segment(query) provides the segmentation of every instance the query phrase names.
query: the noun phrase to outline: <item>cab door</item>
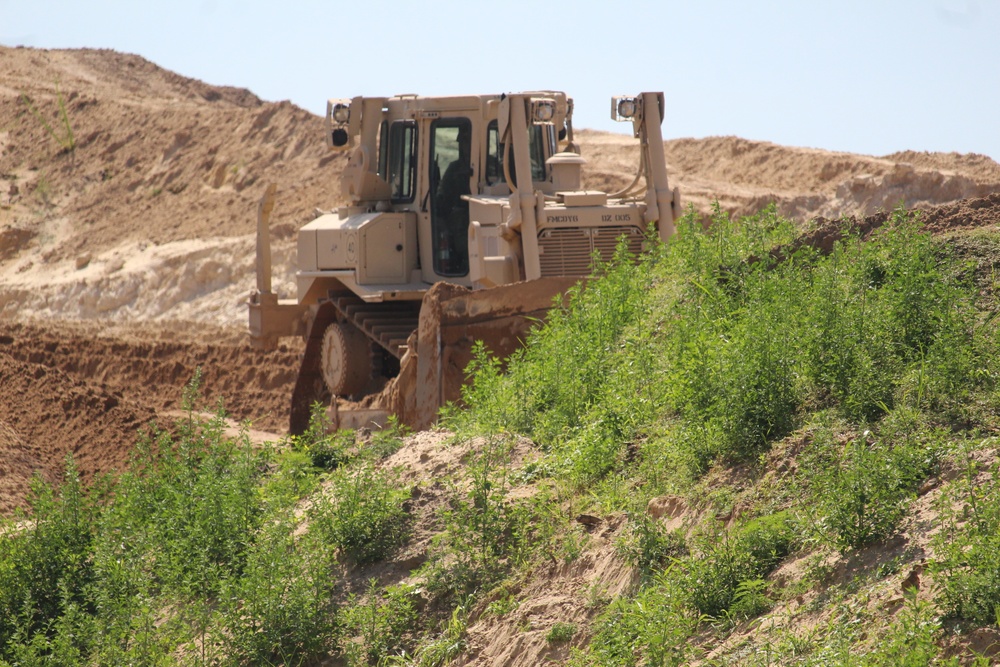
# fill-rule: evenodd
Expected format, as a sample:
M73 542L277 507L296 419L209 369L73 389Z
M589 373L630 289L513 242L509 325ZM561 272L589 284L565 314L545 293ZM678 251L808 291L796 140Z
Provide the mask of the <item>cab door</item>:
M436 118L430 125L429 140L429 187L428 198L430 217L432 271L438 278L460 278L468 275L469 269L468 238L469 214L468 202L461 197L471 194L471 182L474 176L472 156L472 123L467 117Z

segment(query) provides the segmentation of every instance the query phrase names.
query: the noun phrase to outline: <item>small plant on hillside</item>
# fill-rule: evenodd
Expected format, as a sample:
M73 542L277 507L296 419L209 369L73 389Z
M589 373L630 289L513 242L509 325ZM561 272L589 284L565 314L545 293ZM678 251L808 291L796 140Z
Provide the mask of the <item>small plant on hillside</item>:
M843 551L854 549L888 538L896 531L916 490L937 465L938 452L932 435L913 422L913 416L897 410L883 424L880 437L868 432L842 446L832 443L815 442L814 450L805 458L805 470L813 490L816 526L830 537L834 545Z
M32 100L25 93L21 93L21 100L32 114L41 124L47 133L61 148L63 152L72 154L76 147L75 137L69 120L66 102L57 84L56 88L59 117L61 127L57 131L38 110Z
M327 541L339 549L348 560L359 566L387 558L405 541L407 534L407 515L404 505L410 494L398 487L392 475L378 470L367 462L352 468L338 470L333 474L328 492L317 499L311 514L313 525Z
M687 553L687 544L681 531L667 531L661 522L644 513L630 516L629 528L625 535L619 540L616 546L619 554L628 564L639 569L642 574L647 575L670 564L672 560Z
M767 595L767 581L763 579L753 579L740 582L737 586L731 604L724 614L731 622L737 622L754 618L770 610L773 603Z
M451 615L442 632L436 637L419 646L413 655L405 653L397 656L389 656L379 663L382 667L444 667L466 650L467 642L466 637L467 627L466 608L460 605L454 608Z
M351 667L382 664L382 660L403 654L407 645L405 638L417 628L419 619L412 598L415 592L409 587L391 587L381 591L373 578L363 599L352 596L341 609L338 618L341 649Z
M34 185L33 193L40 203L47 207L53 206L53 195L54 195L52 183L48 176L44 173L40 173Z
M488 590L503 577L525 534L523 527L526 517L521 506L508 500L511 441L505 437L482 439L479 448L467 454L466 471L469 487L465 490L456 485L452 492L449 507L443 514L445 529L436 542L435 556L428 565L432 587L442 593L461 597Z
M694 547L697 551L678 562L676 575L687 596L687 602L702 615L717 618L733 612L732 608L742 584L761 579L771 572L791 551L795 544L793 529L786 513L754 519L733 534L725 533L719 536L708 535L701 538L701 544Z
M698 649L689 640L702 619L684 603L684 596L675 579L666 570L656 575L651 585L642 589L631 599L621 597L615 599L597 621L595 633L585 651L574 652L569 664L573 667L633 667L639 664L679 667L686 664L698 655Z
M396 415L391 415L388 419L386 424L381 428L373 430L371 437L361 448L361 455L371 460L378 461L387 458L399 450L403 444L403 438L409 434L410 430L406 425L400 423Z
M577 633L578 629L576 625L572 623L558 622L551 626L545 638L548 643L563 643L571 641Z
M222 594L221 622L224 629L219 638L231 663L243 665L278 664L304 664L331 650L335 611L332 601L333 580L330 573L332 554L311 532L300 538L295 536L295 525L286 514L263 526L247 557L247 564L241 576L228 579Z
M47 641L48 629L62 617L68 614L75 616L88 606L86 594L95 576L91 556L96 520L100 509L95 497L84 490L78 471L72 458L66 458L63 482L55 488L36 476L32 482L29 514L17 516L17 523L9 522L0 531L0 651L12 641ZM70 618L63 629L69 633L74 629Z
M306 431L301 435L288 437L292 449L304 452L315 467L328 471L336 469L350 460L349 449L354 445L355 439L353 430L339 430L331 432L331 424L322 403L316 402L311 405L309 423Z
M966 445L963 464L965 474L953 483L945 497L951 501L950 506L958 508L945 511L946 529L940 533L935 543L939 555L931 564L941 582L940 602L949 615L983 625L990 625L1000 620L1000 463L993 463L987 468L976 458L974 447ZM992 440L986 440L979 447L995 444Z

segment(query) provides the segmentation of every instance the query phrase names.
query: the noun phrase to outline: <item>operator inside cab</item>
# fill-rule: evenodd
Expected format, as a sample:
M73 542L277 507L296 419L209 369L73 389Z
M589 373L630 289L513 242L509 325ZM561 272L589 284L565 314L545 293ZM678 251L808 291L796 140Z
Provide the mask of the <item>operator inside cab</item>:
M431 219L434 244L434 272L442 276L465 276L469 271L468 243L468 202L461 197L470 194L471 160L471 122L464 118L449 118L435 121L432 126L431 168L433 177Z

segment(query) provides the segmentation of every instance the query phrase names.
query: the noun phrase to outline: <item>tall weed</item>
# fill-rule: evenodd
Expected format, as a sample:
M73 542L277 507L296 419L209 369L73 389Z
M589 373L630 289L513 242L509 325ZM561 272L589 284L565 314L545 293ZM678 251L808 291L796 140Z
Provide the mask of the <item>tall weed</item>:
M366 462L357 466L336 471L331 479L330 489L317 499L311 512L312 525L326 541L339 549L346 559L358 565L365 565L388 557L403 543L407 534L407 515L404 505L410 494L399 487L390 473L382 472Z
M814 438L811 449L803 455L803 476L809 488L812 500L807 509L811 526L840 550L846 552L890 537L898 528L919 485L937 469L943 451L942 436L929 429L918 414L906 409L898 409L886 417L876 432L865 431L861 436L842 443L820 437Z
M289 512L263 525L247 554L246 564L241 575L227 579L223 587L221 611L221 631L217 639L225 648L228 662L241 665L280 664L297 665L310 663L333 648L333 633L335 614L332 597L335 580L331 575L332 551L311 531L297 538L296 525Z
M59 627L51 625L65 614L91 610L87 592L94 579L94 570L91 556L95 537L95 522L100 510L96 496L85 492L78 471L72 458L66 458L63 482L54 488L39 477L33 479L29 501L30 513L19 515L0 530L0 647L6 646L16 636L31 642L37 633L49 634Z
M1000 462L985 465L972 446L967 443L961 463L964 474L952 484L946 495L945 528L937 537L935 545L938 555L931 564L941 581L940 602L949 615L984 625L991 625L1000 621ZM995 444L991 439L980 444L980 449Z

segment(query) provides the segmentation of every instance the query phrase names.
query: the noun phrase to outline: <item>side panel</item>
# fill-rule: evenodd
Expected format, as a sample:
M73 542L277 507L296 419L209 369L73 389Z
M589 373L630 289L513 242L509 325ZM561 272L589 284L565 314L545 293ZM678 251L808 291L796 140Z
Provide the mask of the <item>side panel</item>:
M416 214L408 212L402 213L384 213L363 226L359 231L361 260L358 265L358 283L363 284L395 284L408 282L412 271L417 268Z
M304 250L304 232L309 234L315 245L316 269L321 270L350 269L355 267L359 256L359 244L358 233L361 227L378 216L378 213L363 213L343 218L335 214L326 214L310 222L300 231L299 252L301 257Z

